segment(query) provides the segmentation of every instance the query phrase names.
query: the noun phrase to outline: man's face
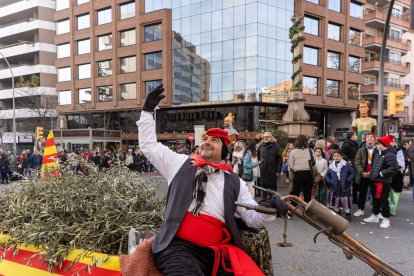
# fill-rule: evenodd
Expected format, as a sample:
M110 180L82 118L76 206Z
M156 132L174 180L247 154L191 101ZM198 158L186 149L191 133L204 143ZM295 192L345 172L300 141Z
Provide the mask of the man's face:
M366 140L366 144L370 146L373 146L375 143L375 139L373 135L367 135L365 139Z
M267 134L266 133L263 137L265 143L269 143L271 140L271 135Z
M385 148L381 143L377 143L376 146L377 150L381 151L385 149Z
M351 140L356 141L357 141L358 138L356 133L355 132L351 138Z
M212 136L209 136L205 135L202 139L202 141L200 147L200 156L209 162L220 162L221 160L221 155L223 144L220 138Z

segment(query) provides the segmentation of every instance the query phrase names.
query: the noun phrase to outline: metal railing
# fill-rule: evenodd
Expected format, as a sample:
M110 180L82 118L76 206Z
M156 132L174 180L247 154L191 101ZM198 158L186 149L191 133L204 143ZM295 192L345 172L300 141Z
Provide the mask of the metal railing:
M401 60L396 60L388 58L386 58L385 61L385 63L387 63L403 67L408 67L406 62L402 62ZM367 57L363 60L368 62L371 61L380 61L380 58L378 57Z

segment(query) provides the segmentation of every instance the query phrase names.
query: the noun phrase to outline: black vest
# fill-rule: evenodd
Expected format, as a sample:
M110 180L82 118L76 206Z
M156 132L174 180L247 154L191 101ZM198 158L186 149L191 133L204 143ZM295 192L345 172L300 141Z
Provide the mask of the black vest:
M164 220L156 237L152 245L152 249L153 253L157 253L166 248L175 236L188 209L193 199L193 194L195 175L197 171L197 167L191 165L191 159L189 158L178 171L171 183L168 190ZM240 181L238 176L233 173L229 174L224 172L224 212L225 224L232 238L231 242L238 247L242 248L241 240L234 216L236 208L235 203L238 197L240 189Z

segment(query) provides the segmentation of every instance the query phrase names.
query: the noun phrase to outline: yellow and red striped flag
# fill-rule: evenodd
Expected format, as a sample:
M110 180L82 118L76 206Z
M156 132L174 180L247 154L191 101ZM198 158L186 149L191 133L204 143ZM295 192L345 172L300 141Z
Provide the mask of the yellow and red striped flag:
M49 131L49 133L46 141L45 146L42 163L42 167L41 170L44 174L44 172L49 172L54 175L60 175L60 168L58 160L58 156L56 147L54 139L53 131Z

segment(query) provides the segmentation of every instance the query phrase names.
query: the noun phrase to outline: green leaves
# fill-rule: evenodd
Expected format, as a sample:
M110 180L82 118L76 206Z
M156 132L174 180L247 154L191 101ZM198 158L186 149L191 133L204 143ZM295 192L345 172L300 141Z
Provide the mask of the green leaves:
M92 252L98 252L115 255L121 250L127 253L127 232L132 227L145 231L158 230L163 218L164 201L155 198L156 190L158 183L144 180L124 166L117 164L107 171L99 171L94 167L89 167L89 176L79 176L63 172L61 178L37 179L21 181L16 185L11 186L0 194L0 204L7 207L0 212L0 231L11 236L9 241L0 243L0 246L10 247L20 243L30 244L44 251L35 257L41 258L48 265L50 272L55 267L60 267L70 249L77 248Z

